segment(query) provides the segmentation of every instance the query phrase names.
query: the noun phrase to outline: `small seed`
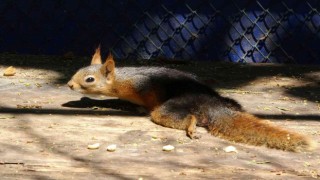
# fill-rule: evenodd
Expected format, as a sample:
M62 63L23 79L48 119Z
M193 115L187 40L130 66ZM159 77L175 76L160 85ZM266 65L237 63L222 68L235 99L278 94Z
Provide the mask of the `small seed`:
M224 148L224 151L228 153L231 152L233 152L238 153L237 149L233 146L228 146Z
M167 146L163 146L163 151L171 151L175 149L175 147L171 145L165 145Z
M92 149L98 149L100 147L100 143L96 143L94 144L88 145L88 149L94 150Z
M107 151L112 152L113 152L117 149L117 145L116 144L112 144L108 146L107 147Z

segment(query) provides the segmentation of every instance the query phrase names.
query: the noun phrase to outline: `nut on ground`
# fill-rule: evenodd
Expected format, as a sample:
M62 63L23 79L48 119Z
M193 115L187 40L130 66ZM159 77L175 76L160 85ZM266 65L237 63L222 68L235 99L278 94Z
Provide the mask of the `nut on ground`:
M12 66L11 66L6 69L5 70L3 75L6 76L14 76L16 73L16 68L15 68Z

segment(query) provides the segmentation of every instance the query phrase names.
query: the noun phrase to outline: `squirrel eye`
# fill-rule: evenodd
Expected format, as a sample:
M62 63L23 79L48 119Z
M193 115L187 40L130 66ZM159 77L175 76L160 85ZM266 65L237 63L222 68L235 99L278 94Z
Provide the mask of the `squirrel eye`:
M94 81L95 79L93 77L89 77L84 80L88 83L89 83Z

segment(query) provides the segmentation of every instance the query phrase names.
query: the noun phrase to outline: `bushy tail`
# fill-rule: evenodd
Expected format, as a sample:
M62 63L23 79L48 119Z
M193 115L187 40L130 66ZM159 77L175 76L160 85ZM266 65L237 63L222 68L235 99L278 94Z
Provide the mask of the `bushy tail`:
M213 135L232 141L254 145L258 146L262 146L264 145L270 148L281 149L281 150L297 152L305 151L309 151L313 149L314 145L312 141L306 137L297 133L291 132L271 125L261 120L254 116L247 113L237 112L232 115L212 122L209 126L209 130Z

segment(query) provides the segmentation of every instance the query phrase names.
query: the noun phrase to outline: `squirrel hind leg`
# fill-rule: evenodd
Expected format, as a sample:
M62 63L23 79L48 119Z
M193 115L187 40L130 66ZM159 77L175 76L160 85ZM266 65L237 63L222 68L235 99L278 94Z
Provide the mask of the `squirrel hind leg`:
M192 139L196 138L200 138L194 134L196 134L196 128L197 120L195 116L187 112L183 113L186 110L182 110L180 111L179 109L175 108L175 112L171 111L165 111L161 106L159 107L154 109L151 113L151 120L155 123L163 126L166 127L177 129L185 130L188 137Z

